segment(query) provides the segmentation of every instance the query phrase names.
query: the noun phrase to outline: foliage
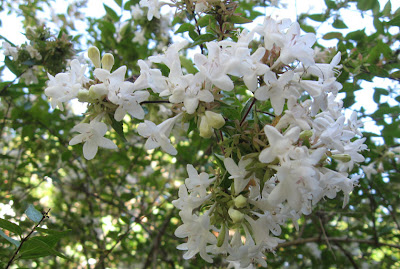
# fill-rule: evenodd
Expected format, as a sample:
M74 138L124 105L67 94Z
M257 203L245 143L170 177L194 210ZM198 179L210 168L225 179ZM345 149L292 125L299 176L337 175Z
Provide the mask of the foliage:
M144 147L146 139L137 134L142 119L132 116L115 121L115 106L106 113L113 130L107 137L119 147L115 150L100 149L93 160L83 158L81 146L70 146L69 141L76 135L70 132L80 121L87 123L97 116L95 107L102 102L94 101L85 116L72 113L73 105L64 102L64 111L51 107L45 92L49 76L68 71L69 61L76 52L86 51L90 45L82 45L87 37L88 44L96 46L103 55L108 52L114 55L114 67L127 66L127 81L134 82L142 72L137 62L159 53L174 41L172 32L188 40L188 47L204 53L210 49L205 42L238 39L236 32L258 17L264 16L257 7L271 6L267 1L209 1L203 13L197 11L195 5L204 1L172 1L177 11L172 17L156 14L148 21L147 7L139 7L139 1L116 1L120 11L104 5L105 17L84 19L88 24L85 34L76 34L76 22L86 1L77 2L69 7L67 14L58 14L58 33L38 24L38 10L51 5L51 1L31 1L21 9L10 2L0 8L22 15L29 44L15 45L10 42L12 55L6 56L1 72L8 69L16 78L0 82L0 127L2 150L0 154L0 211L10 207L9 213L0 219L0 264L6 266L10 261L19 268L218 268L227 266L227 261L215 255L212 265L197 256L189 260L182 257L182 251L175 248L186 240L175 236L175 231L183 223L172 201L179 199L178 189L187 177L187 164L192 164L196 170L219 176L218 187L228 193L233 180L229 178L224 158L232 157L236 163L244 156L256 161L251 171L263 179L266 173L276 173L257 158L267 142L263 128L266 123L276 125L279 119L272 114L275 108L271 101L255 103L242 78L234 77L235 89L221 94L211 107L200 105L198 114L184 114L183 121L187 123L173 132L171 138L178 152L175 156L164 153L160 148L149 151ZM399 62L398 33L400 10L392 10L391 1L381 8L378 1L325 1L325 12L317 14L301 14L298 20L303 30L321 35L324 40L337 40L337 50L341 52L343 66L337 79L343 86L344 108L357 106L355 92L362 92L366 81L376 81L379 77L391 81L393 86L375 85L373 99L378 108L372 113L363 104L357 112L359 120L372 122L379 127L380 133L362 130L369 151L362 151L365 161L353 167L349 174L363 174L350 197L347 207L342 208L344 194L318 203L309 214L298 219L299 230L292 222L282 226L280 238L285 240L276 247L275 254L267 253L266 261L272 269L287 266L298 268L335 268L337 264L352 268L371 267L400 268L399 188L400 172ZM146 120L160 123L182 108L151 92L148 101L142 102ZM200 131L202 116L210 108L225 116L226 125L209 139ZM347 33L343 12L351 9L371 18L375 29L370 33L364 29ZM184 72L193 74L198 72L186 48L180 58ZM329 62L337 53L331 48L326 48L317 42L319 62ZM39 221L27 210L28 221L22 214L33 205L37 208L43 208L47 219ZM335 29L326 33L318 33L319 25L330 22ZM164 63L155 63L165 77L172 68ZM332 158L327 167L336 170L340 162ZM122 21L121 11L131 13L130 18ZM253 54L260 44L255 41L250 45ZM225 217L231 204L227 201ZM197 210L204 212L209 204ZM217 230L222 234L222 224Z

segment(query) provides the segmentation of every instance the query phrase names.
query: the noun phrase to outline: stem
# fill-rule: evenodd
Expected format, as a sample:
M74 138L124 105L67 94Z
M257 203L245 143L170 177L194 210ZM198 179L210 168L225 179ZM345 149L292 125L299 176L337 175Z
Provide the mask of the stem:
M145 104L161 103L171 103L167 100L156 100L152 101L144 101L140 103L140 105Z
M29 238L33 233L38 226L40 226L44 219L48 218L48 213L49 213L51 209L50 208L47 212L43 213L42 218L33 228L27 236L21 240L21 242L19 246L9 261L5 269L9 268L10 267L12 263L15 259L18 253L22 247L22 246Z
M254 98L248 109L243 117L240 122L240 126L242 126L242 124L243 124L251 109L255 103L256 99Z

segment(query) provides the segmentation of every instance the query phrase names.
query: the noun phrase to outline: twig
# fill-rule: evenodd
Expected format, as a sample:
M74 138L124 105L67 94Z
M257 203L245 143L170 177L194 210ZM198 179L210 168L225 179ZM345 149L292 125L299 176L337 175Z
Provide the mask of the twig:
M400 245L391 244L382 242L378 242L378 244L376 244L375 240L361 239L346 238L336 237L328 237L329 242L338 242L351 243L355 242L356 243L372 245L385 246L393 248L400 249ZM277 248L281 248L298 245L304 244L312 242L326 242L326 240L321 238L322 237L310 237L312 238L307 238L295 240L278 244Z
M357 264L354 260L351 254L340 245L339 243L335 242L335 244L343 253L348 259L355 269L358 269L359 268Z
M254 97L253 100L248 109L243 117L240 122L240 126L242 126L242 125L249 113L251 109L255 103L256 99Z
M170 103L170 101L166 100L154 100L152 101L146 101L140 102L140 105L145 104L161 103Z
M322 221L320 217L318 217L320 226L321 226L321 230L324 236L324 240L325 239L329 249L332 253L334 257L335 261L336 259L336 257L330 244L329 239L323 226Z
M39 225L40 226L44 219L48 218L49 217L48 215L51 209L48 209L48 211L43 213L42 218L33 228L27 236L22 239L20 244L18 248L17 249L14 254L9 261L5 269L9 268L10 267L12 263L15 259L18 253L22 247L22 245L26 242L36 229Z

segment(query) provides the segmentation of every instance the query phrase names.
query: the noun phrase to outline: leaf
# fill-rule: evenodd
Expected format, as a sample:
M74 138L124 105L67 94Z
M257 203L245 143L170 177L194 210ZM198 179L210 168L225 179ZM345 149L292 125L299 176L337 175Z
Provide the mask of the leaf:
M192 31L195 30L195 26L190 23L185 23L181 25L175 32L175 34L179 33L183 33L188 31Z
M338 32L331 32L326 34L322 37L322 38L326 40L335 39L335 38L338 39L342 39L343 37L342 33Z
M344 29L348 28L346 24L341 20L340 19L336 19L336 21L335 19L332 25L335 28L340 29Z
M233 16L229 18L229 21L236 24L244 24L252 22L253 21L249 19L244 17L238 16Z
M393 26L397 26L400 27L400 15L397 16L388 22L386 23Z
M16 65L17 64L13 61L7 56L6 58L5 56L4 62L7 67L12 73L18 77L20 76L22 72L20 71Z
M204 27L210 24L210 20L214 20L214 17L211 15L206 15L202 17L197 21L198 26L203 27Z
M197 45L203 44L203 43L211 41L216 39L216 37L212 34L204 34L199 36L194 40L195 42L191 44L191 47L193 47Z
M72 230L60 231L53 230L49 229L41 228L37 227L36 230L36 231L40 231L39 232L51 235L55 238L61 238L71 233Z
M114 0L117 4L118 6L122 7L123 5L123 0Z
M336 3L334 2L336 1L329 0L325 0L325 2L326 6L330 9L336 9L337 7Z
M374 102L378 104L380 103L380 99L381 95L385 95L385 96L389 95L389 93L386 89L380 88L375 88L374 95L373 93L373 98Z
M311 14L307 16L309 17L309 18L315 21L322 22L324 22L326 19L326 15L324 14Z
M382 11L383 16L389 16L391 12L392 7L391 2L392 1L387 1L387 2Z
M42 220L43 216L43 214L37 210L36 210L32 204L30 204L25 212L25 213L28 217L30 219L36 223L38 223Z
M16 240L12 238L11 238L5 234L1 229L0 232L0 236L1 236L11 243L15 245L18 248L20 244L20 241Z
M48 256L51 255L55 255L65 259L69 259L66 256L59 252L54 249L48 244L40 237L34 237L25 242L22 246L20 251L21 255L20 258L23 259L31 259Z
M187 71L189 73L194 74L198 73L198 71L194 66L193 62L189 59L185 57L181 56L180 55L180 60L183 68L184 67Z
M22 229L16 224L4 219L0 218L0 227L4 229L19 235L23 234L22 233Z
M115 22L119 21L120 17L118 15L114 10L107 6L108 5L103 4L105 10L107 15Z
M119 122L115 120L114 116L112 114L108 114L109 117L111 121L111 125L112 127L123 141L126 142L128 142L127 141L124 135L123 128L123 121L119 121Z

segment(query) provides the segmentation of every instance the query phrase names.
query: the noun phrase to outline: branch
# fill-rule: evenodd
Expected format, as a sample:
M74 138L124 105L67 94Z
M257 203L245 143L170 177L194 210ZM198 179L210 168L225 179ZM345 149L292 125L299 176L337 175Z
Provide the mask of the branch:
M375 240L361 239L344 238L338 237L328 237L327 239L331 242L338 242L351 243L355 242L356 243L372 245L377 246L386 246L388 247L400 249L400 245L391 244L382 242L375 242ZM311 242L326 242L325 238L317 237L310 237L312 238L307 238L294 240L289 242L285 242L278 245L276 248L281 248L298 245L305 244Z
M18 253L22 247L22 245L26 242L36 229L37 227L41 225L41 224L44 220L44 219L48 218L48 215L51 209L50 208L47 212L43 213L42 218L33 228L27 236L22 239L20 244L19 246L9 261L5 269L9 268L10 267L12 263L15 259Z

